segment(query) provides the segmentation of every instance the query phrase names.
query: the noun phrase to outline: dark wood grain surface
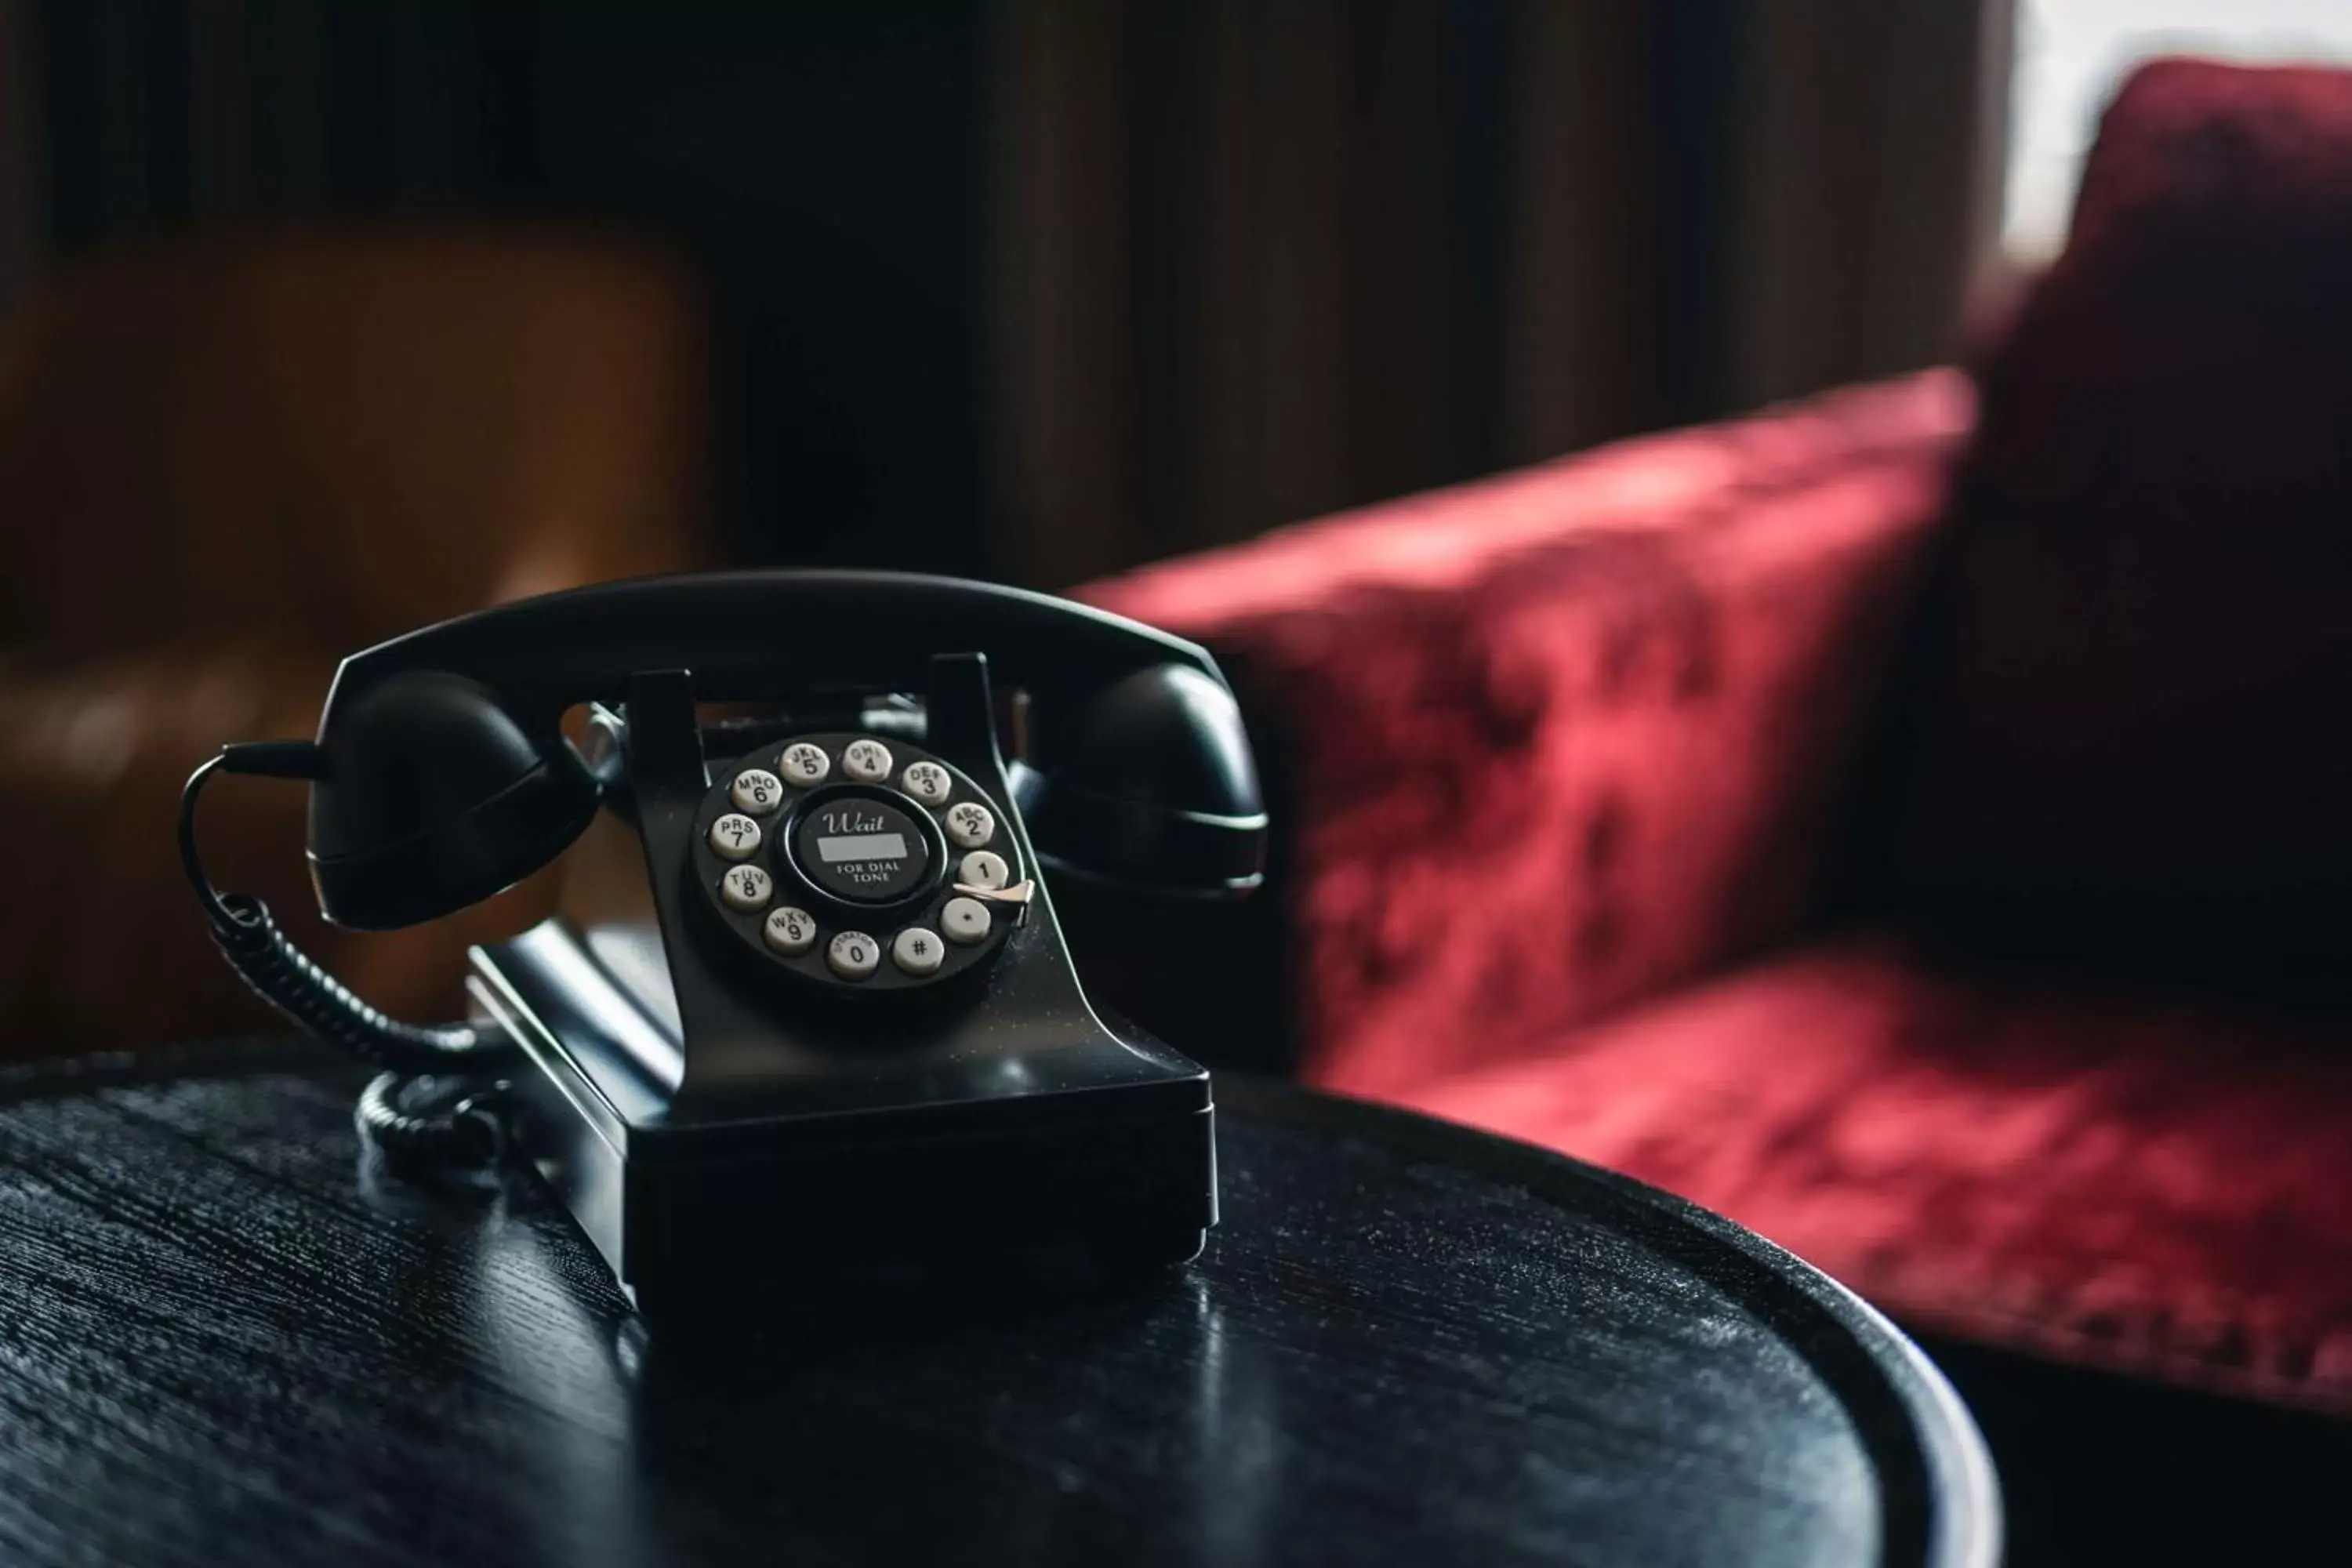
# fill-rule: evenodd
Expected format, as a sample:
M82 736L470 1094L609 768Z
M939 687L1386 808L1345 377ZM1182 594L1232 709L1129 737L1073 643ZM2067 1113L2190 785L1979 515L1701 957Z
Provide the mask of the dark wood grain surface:
M719 1563L1990 1563L1997 1527L1989 1474L1971 1426L1922 1357L1842 1289L1723 1220L1575 1163L1416 1118L1221 1079L1225 1220L1197 1263L1143 1287L1011 1308L929 1292L860 1320L774 1312L716 1337L646 1331L564 1219L525 1179L475 1192L425 1192L378 1170L351 1130L354 1072L302 1047L265 1046L19 1070L0 1079L0 1560L10 1563L656 1564Z

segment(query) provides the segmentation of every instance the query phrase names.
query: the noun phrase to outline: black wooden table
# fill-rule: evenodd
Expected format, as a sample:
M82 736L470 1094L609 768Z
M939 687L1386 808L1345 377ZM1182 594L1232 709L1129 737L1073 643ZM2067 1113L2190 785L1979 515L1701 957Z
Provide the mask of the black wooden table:
M305 1047L261 1046L35 1067L0 1076L0 1560L9 1563L624 1564L775 1562L1309 1563L1986 1563L1994 1556L1998 1510L1980 1444L1937 1374L1894 1330L1827 1279L1728 1223L1636 1184L1538 1151L1412 1117L1265 1087L1219 1081L1225 1221L1199 1261L1147 1287L993 1314L947 1300L819 1330L783 1318L722 1348L663 1339L632 1319L583 1243L527 1179L478 1193L425 1192L384 1174L357 1143L349 1115L358 1074Z

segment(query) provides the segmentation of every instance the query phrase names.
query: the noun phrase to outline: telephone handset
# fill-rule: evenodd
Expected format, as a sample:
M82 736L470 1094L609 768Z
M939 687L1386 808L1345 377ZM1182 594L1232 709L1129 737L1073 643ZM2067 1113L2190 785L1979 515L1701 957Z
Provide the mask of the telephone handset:
M312 742L230 746L191 778L181 822L183 852L224 952L257 991L308 1027L393 1069L364 1098L362 1116L392 1151L478 1158L508 1138L555 1189L640 1306L739 1305L800 1269L807 1279L1076 1250L1115 1265L1189 1258L1216 1218L1213 1112L1206 1071L1131 1027L1108 1027L1084 996L1047 890L1053 878L1077 877L1138 895L1218 900L1258 883L1266 821L1239 710L1207 652L1137 623L1038 594L889 572L766 572L637 580L529 599L413 633L345 659ZM584 927L560 917L469 955L469 1023L421 1028L374 1013L290 946L257 900L214 890L195 852L195 800L218 772L308 779L312 880L330 921L365 931L405 927L478 902L550 862L600 818L635 838L642 858L642 917ZM458 1101L433 1107L394 1074L460 1084ZM587 704L585 752L563 735L565 714ZM1022 741L1009 762L999 742L1012 715ZM748 710L715 722L697 704Z

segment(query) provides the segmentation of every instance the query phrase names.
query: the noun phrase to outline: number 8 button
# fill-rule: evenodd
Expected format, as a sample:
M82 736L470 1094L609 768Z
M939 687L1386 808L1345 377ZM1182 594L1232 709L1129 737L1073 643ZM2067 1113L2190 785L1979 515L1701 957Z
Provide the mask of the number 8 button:
M960 848L972 849L985 846L992 837L995 826L992 815L987 807L975 802L965 802L955 806L947 815L945 824L947 835Z

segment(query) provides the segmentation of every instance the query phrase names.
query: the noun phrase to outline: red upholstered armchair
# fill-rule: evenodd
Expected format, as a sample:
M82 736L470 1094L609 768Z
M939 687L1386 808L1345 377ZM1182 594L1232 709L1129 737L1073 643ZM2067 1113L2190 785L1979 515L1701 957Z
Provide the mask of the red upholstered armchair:
M1297 1071L1310 1081L1472 1121L1627 1171L1732 1214L1926 1327L2288 1403L2352 1411L2352 1020L2341 987L2352 944L2352 77L2316 71L2238 71L2168 62L2137 76L2107 115L2069 244L1979 378L1944 369L1324 521L1095 586L1093 601L1206 640L1234 672L1287 799L1284 915Z

